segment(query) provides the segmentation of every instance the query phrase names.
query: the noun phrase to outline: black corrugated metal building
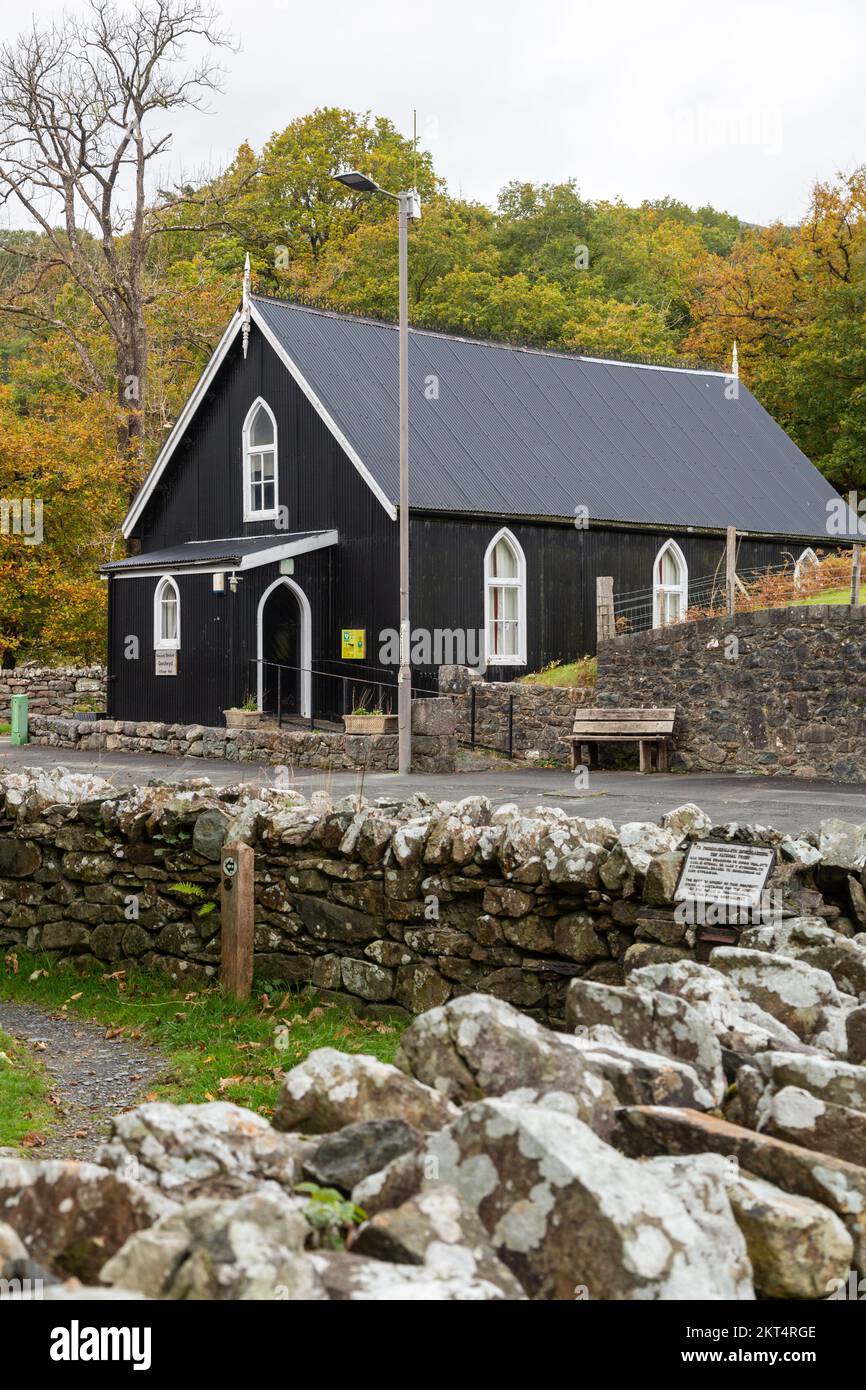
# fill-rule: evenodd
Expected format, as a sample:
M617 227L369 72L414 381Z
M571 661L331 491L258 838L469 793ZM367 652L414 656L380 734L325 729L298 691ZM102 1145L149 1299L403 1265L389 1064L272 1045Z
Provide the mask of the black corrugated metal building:
M416 682L429 686L440 661L465 658L499 680L594 650L596 576L613 575L615 592L645 595L647 622L674 620L723 561L726 526L740 531L739 567L774 565L827 537L828 512L838 495L736 377L719 372L601 360L410 330L411 459L410 596ZM339 713L362 689L397 680L387 636L398 628L398 372L396 327L371 320L255 296L236 313L124 521L132 555L103 569L109 580L109 713L119 718L220 724L223 710L252 696L265 708L281 707L299 715ZM358 632L366 637L363 657L344 655Z

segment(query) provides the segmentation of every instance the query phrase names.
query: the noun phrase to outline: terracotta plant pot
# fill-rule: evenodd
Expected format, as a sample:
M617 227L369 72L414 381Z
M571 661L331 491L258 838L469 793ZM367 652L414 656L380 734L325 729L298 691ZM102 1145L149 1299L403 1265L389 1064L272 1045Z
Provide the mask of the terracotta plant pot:
M345 729L345 733L349 735L376 735L398 733L398 716L393 714L359 714L343 715Z

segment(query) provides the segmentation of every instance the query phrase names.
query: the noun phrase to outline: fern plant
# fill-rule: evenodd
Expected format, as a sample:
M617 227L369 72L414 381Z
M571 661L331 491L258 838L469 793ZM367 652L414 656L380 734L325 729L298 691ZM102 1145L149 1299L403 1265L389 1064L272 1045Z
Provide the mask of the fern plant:
M181 881L169 886L169 891L194 899L205 900L197 910L195 916L203 917L215 911L217 905L214 899L209 899L207 894L201 885L186 881Z
M178 893L195 898L204 898L207 896L201 885L186 881L182 881L169 886L169 891Z

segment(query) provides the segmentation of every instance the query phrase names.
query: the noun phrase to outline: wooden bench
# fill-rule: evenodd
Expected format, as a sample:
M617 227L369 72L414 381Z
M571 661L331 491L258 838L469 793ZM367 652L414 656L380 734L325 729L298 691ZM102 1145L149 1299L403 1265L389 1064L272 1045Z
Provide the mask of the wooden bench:
M608 742L618 743L635 742L639 743L640 772L668 771L669 753L673 739L676 714L676 708L634 708L630 709L590 708L582 710L575 719L571 738L572 748L572 769L578 767L578 752L580 745L587 744L590 757L590 766L597 765L597 745Z

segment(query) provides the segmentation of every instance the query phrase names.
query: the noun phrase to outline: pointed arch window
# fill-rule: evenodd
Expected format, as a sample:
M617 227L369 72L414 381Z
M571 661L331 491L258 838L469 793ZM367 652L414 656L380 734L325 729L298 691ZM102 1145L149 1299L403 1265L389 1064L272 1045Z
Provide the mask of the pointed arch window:
M154 599L154 650L180 650L180 631L181 611L179 589L174 579L170 576L163 576L157 583Z
M251 521L275 518L278 512L277 429L275 418L267 403L259 397L253 404L245 420L243 433L244 487L244 521Z
M820 565L819 557L811 547L806 547L795 562L794 571L794 580L797 586L809 571Z
M688 569L684 554L675 540L669 538L660 549L655 559L653 571L653 627L658 629L684 620L688 604Z
M524 554L516 538L506 527L492 538L485 555L485 651L487 665L521 665L527 662L526 607L526 564Z

